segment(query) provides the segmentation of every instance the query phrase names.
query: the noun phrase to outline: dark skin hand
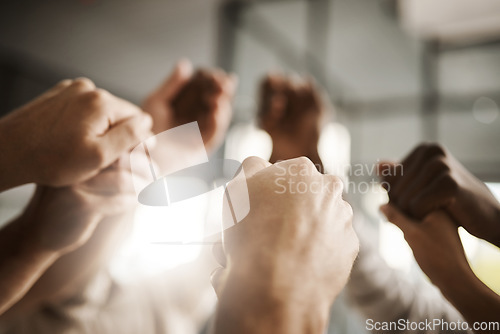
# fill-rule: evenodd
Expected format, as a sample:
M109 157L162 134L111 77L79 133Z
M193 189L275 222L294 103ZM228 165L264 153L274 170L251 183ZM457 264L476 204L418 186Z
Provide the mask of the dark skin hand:
M266 76L262 82L260 88L258 119L260 127L270 135L273 143L273 149L270 161L272 163L302 156L308 157L317 167L319 171L324 171L322 162L319 156L318 147L324 110L324 106L318 89L311 80L301 80L297 82L286 76L274 74Z
M445 297L452 303L468 322L471 329L475 322L493 322L499 320L500 308L500 297L477 278L468 264L464 250L459 237L457 225L444 210L438 210L431 213L421 220L416 220L408 217L394 206L389 204L380 208L389 221L393 223L403 231L406 240L412 249L416 260L421 268L435 285L439 288ZM494 331L479 331L475 333L491 333Z
M186 61L182 61L177 64L172 73L144 102L143 109L153 117L153 132L157 134L169 129L191 122L197 121L207 152L210 153L216 150L223 140L231 119L231 101L237 85L237 78L221 70L213 69L201 69L193 73L192 65Z
M470 173L446 150L439 145L431 144L422 144L412 151L402 162L396 173L394 171L394 163L382 163L379 168L382 179L388 186L390 202L412 218L421 219L433 211L439 209L445 210L455 222L477 237L488 241L500 247L500 204L484 183Z

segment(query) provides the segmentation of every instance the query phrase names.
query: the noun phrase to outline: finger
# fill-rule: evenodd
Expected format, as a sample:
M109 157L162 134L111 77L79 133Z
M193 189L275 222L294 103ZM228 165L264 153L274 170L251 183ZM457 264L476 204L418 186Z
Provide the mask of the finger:
M159 87L154 94L157 95L166 100L172 99L188 81L189 81L193 74L193 66L189 60L183 59L178 62L170 75Z
M62 94L70 96L81 93L89 92L95 90L96 88L95 84L89 79L87 78L81 77L73 80L70 84L65 86L61 92Z
M67 88L72 82L72 80L68 79L61 81L57 84L48 90L46 91L30 102L27 104L33 104L41 102L51 98L59 94Z
M398 163L390 161L382 161L377 164L377 174L381 180L381 184L384 188L384 189L388 191L390 197L391 195L391 188L395 185L396 179L402 176L402 165Z
M135 193L130 172L127 170L116 168L106 168L90 179L81 184L81 187L88 192L98 194L105 196L112 196L128 194L135 194Z
M246 178L248 178L254 175L260 171L272 165L267 161L258 157L248 157L243 161L242 166Z
M70 79L66 79L61 81L60 82L50 89L44 94L45 96L50 97L58 94L68 87L72 84L73 80Z
M440 146L433 144L421 144L414 152L416 153L410 155L408 158L404 159L402 163L404 171L404 177L401 177L392 189L393 193L393 196L399 204L399 200L401 193L405 191L419 174L421 171L423 166L431 159L436 156L444 156L444 150Z
M239 79L237 75L234 73L230 73L224 85L224 89L226 94L231 97L235 94L237 88L239 83Z
M453 228L457 228L457 225L451 218L444 210L439 209L431 212L423 218L422 223L422 225L431 225L438 224L442 227L443 224L450 225L448 226L453 226Z
M391 192L389 194L390 199L395 202L396 198L394 189L402 178L406 169L408 165L412 165L414 160L418 158L422 153L423 155L424 148L421 144L415 148L415 149L411 151L409 155L402 160L404 161L400 163L401 167L401 174L397 175L392 173L388 173L391 175L381 177L383 180L389 183ZM394 168L395 163L391 162L380 162L379 165L379 169L382 173L385 171L391 170L391 168Z
M266 117L270 116L274 118L278 118L282 115L284 106L282 101L284 97L283 95L285 86L285 82L283 77L279 74L272 74L270 73L265 76L260 85L260 102L259 100L260 108L259 115L262 117Z
M379 208L386 217L388 221L392 223L401 229L404 234L411 233L418 227L418 222L410 218L405 215L393 205L389 204L384 205Z
M148 138L151 134L152 119L148 114L142 113L116 124L100 138L100 145L102 146L103 156L102 166L109 166L123 154L131 149L144 140Z
M140 108L128 101L114 96L104 90L98 89L97 91L102 95L103 95L102 99L109 101L106 105L106 111L109 122L112 128L116 124L128 119L137 117L141 118L152 118L148 113L142 111Z
M222 267L226 267L227 263L227 261L222 242L215 242L212 248L212 252L216 260Z
M206 72L203 77L201 81L201 85L202 89L201 93L204 104L208 106L209 111L212 112L216 110L217 104L219 100L224 97L224 84L222 74L213 71L211 72Z
M439 156L434 158L422 167L421 171L413 181L408 186L405 191L401 193L398 203L398 205L404 212L409 210L411 201L419 195L433 180L441 175L441 174L450 170L449 167L444 160L444 157Z
M448 172L444 172L433 181L418 194L411 202L409 212L415 217L419 219L423 218L432 211L443 208L453 203L455 194L458 186L454 180L450 176Z
M237 76L233 73L229 75L223 71L218 71L215 77L215 78L221 88L221 94L222 96L226 96L230 98L234 95L236 88L238 80Z

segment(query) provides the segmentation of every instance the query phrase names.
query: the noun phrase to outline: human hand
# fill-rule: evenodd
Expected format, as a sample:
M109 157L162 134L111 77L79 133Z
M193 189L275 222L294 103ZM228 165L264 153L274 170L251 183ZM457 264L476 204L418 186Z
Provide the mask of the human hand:
M478 237L500 246L500 204L483 182L478 179L465 169L447 150L436 144L423 144L414 149L402 162L402 173L386 173L393 174L381 178L390 186L389 193L390 201L404 212L417 219L421 219L433 211L439 209L444 209L457 224L464 227L468 232ZM383 163L381 167L381 173L391 168L391 164Z
M326 321L328 310L334 299L345 285L358 250L358 241L351 224L352 218L352 210L349 204L342 199L342 182L335 176L320 174L310 160L303 157L281 162L271 166L263 160L255 157L244 160L243 166L250 200L250 212L240 223L224 231L224 249L222 255L220 246L215 248L216 256L224 267L214 273L212 279L224 308L236 298L240 305L252 305L264 312L285 306L300 313L296 308L305 307L307 311L314 310ZM308 190L304 192L295 188L298 184L305 185ZM284 185L290 186L290 189L283 189ZM247 309L246 314L253 312ZM325 188L320 187L327 184Z
M458 232L457 226L445 211L441 210L434 211L420 221L408 217L393 205L388 204L381 207L381 210L387 218L387 220L400 228L404 234L406 240L413 251L416 261L424 272L434 284L441 288L445 287L454 281L458 277L464 276L464 272L468 274L472 272L467 260L465 254Z
M260 96L258 118L260 126L271 136L273 143L273 150L270 161L273 163L280 160L285 160L302 156L310 158L316 166L322 170L322 163L318 151L318 143L320 135L322 122L325 115L325 106L318 87L310 80L293 80L285 75L274 74L265 77L260 86Z
M464 317L471 327L477 323L486 323L497 320L500 309L500 297L480 280L474 273L469 265L459 237L457 225L444 210L435 210L420 221L408 217L393 205L388 204L381 207L388 220L396 225L403 231L405 238L412 250L416 260L422 270L436 286L440 289L442 293ZM478 329L473 332L482 333L493 333L488 329Z
M48 302L55 302L74 297L107 262L116 247L130 228L130 222L127 221L136 202L130 176L130 169L123 157L91 179L76 185L56 188L45 186L38 186L34 196L22 215L7 225L0 236L4 250L0 255L0 270L2 279L0 283L0 315L7 310L7 317L25 314L30 310L35 310Z
M136 204L136 198L131 179L129 169L120 164L120 160L102 171L96 176L82 183L70 186L57 188L45 186L38 186L32 200L19 220L27 234L26 238L38 248L57 252L63 254L71 251L81 246L90 238L98 223L108 218L120 214Z
M122 154L150 135L151 117L132 104L96 87L89 79L64 80L63 81L33 101L13 112L0 120L0 142L4 143L0 149L2 157L2 174L5 178L0 181L0 191L10 187L32 182L43 185L56 186L65 186L87 180L112 163Z
M213 152L221 144L231 119L231 100L236 89L237 81L235 77L220 70L199 70L193 73L192 65L187 61L181 61L176 66L172 74L144 102L144 109L152 115L154 121L153 130L155 134L186 123L197 121L207 152Z

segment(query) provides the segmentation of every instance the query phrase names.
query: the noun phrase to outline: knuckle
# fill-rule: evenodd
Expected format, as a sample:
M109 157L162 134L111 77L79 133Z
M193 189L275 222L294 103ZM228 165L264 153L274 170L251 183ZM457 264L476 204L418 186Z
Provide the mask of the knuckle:
M452 170L451 169L446 158L443 156L438 156L432 160L432 167L438 172L449 172Z
M129 122L126 125L125 123L123 129L126 137L134 140L140 138L140 129Z
M421 143L414 148L410 153L409 155L415 155L420 153L426 150L428 146L428 143L424 143L426 142L422 143Z
M445 156L446 154L444 147L437 143L426 143L424 145L426 153L429 156Z
M444 175L443 183L442 183L445 188L448 189L451 194L455 194L458 190L459 189L459 185L456 179L452 177L451 173L447 172Z
M69 79L65 79L61 81L55 86L59 88L64 88L70 86L72 84L73 80Z
M85 93L82 95L82 99L86 102L90 104L95 106L102 105L105 99L109 96L108 92L102 89L96 89Z
M295 159L299 165L308 169L312 169L316 170L316 168L312 161L308 158L304 156L302 156Z
M100 167L103 166L106 160L106 154L104 148L99 145L95 145L91 150L91 154L92 160L94 164L95 165Z
M94 89L95 87L95 85L90 79L82 77L83 78L78 78L72 81L71 86L76 88L79 89Z
M333 175L326 175L323 177L327 177L329 180L331 182L334 195L339 196L341 196L343 192L344 188L344 184L341 178L337 176ZM346 202L349 206L350 208L350 205Z
M407 230L403 232L404 236L404 239L410 244L412 244L416 242L420 242L422 237L420 233L415 229L410 229L412 230Z
M434 216L432 212L424 216L422 220L421 225L427 225L432 224L434 220Z
M352 228L352 218L354 213L353 212L352 206L346 201L342 200L343 204L348 215L351 219L349 220L349 224Z
M248 165L252 165L258 163L264 162L264 160L258 157L254 156L250 156L250 157L245 158L242 164L244 165L242 166Z
M352 257L355 258L356 258L359 252L360 248L360 244L359 239L356 233L353 228L352 233L353 246L352 249Z

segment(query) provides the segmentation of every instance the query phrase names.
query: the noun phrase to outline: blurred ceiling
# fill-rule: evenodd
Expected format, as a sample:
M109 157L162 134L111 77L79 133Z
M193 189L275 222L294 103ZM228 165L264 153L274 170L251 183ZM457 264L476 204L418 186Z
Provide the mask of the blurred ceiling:
M428 39L438 39L445 42L462 44L497 39L500 34L500 1L495 0L400 0L400 12L403 24L406 29L417 36Z

